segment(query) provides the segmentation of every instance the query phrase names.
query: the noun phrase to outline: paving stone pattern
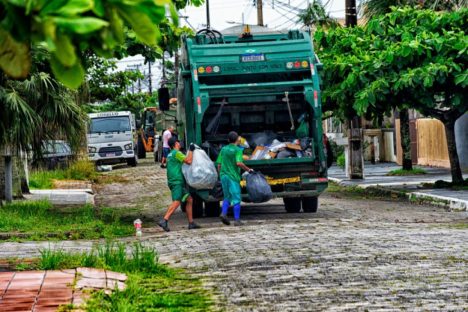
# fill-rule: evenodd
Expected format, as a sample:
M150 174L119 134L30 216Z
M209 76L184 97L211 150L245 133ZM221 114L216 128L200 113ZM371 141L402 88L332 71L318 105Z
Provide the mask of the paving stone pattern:
M158 250L162 262L186 269L203 280L206 288L213 292L217 305L229 311L468 311L468 212L448 212L436 207L423 205L411 205L406 202L376 200L350 197L339 192L321 195L319 212L315 214L286 214L280 200L276 200L264 205L251 205L243 208L242 217L248 224L243 227L224 227L217 218L197 219L204 229L188 232L185 217L179 210L170 221L171 232L166 233L148 221L144 225L142 242ZM164 171L148 163L135 172L134 181L122 185L114 184L103 187L96 199L106 206L125 208L127 203L134 203L131 207L136 207L143 203L146 209L141 214L151 212L161 216L162 210L155 212L153 204L166 195ZM65 241L52 245L48 242L0 243L0 258L9 257L30 258L39 254L39 250L53 246L68 251L82 252L101 242L77 241ZM123 173L129 177L132 172L125 168ZM130 247L133 238L124 239ZM139 196L147 199L140 201Z
M443 228L420 224L392 224L379 222L331 221L312 223L304 219L285 224L268 224L247 226L240 229L232 227L219 230L200 230L195 237L181 231L149 240L161 253L161 260L176 266L187 268L205 280L206 285L212 285L221 295L221 302L226 302L227 311L351 311L355 310L386 311L412 310L417 311L468 311L468 231Z

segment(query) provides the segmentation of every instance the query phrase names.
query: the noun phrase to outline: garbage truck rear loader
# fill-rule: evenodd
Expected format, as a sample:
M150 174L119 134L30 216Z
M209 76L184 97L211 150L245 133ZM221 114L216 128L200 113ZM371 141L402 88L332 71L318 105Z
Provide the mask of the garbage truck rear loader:
M263 173L271 186L275 197L283 198L286 210L290 212L317 212L318 197L328 185L326 157L322 137L322 114L318 71L321 65L313 50L309 33L300 31L248 33L236 34L223 34L210 30L202 30L195 36L183 39L178 92L178 118L185 135L184 139L186 143L194 142L204 148L214 161L221 147L227 143L227 134L232 130L236 131L247 140L250 148L245 150L247 166ZM194 214L201 216L204 204L206 216L219 215L219 199L212 190L197 191L194 201ZM244 184L243 189L243 200L249 201Z

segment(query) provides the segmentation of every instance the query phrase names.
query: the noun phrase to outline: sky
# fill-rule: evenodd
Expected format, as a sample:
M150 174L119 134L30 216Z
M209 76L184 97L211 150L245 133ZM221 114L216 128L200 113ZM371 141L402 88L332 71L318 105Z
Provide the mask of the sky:
M242 23L242 17L245 24L257 24L257 10L254 6L255 0L209 0L210 14L210 24L213 29L220 30L237 25ZM267 27L275 29L289 29L299 28L300 24L297 24L297 14L301 9L305 9L311 0L263 0L263 15L264 23ZM194 29L195 31L206 27L206 6L205 4L200 7L188 7L180 11L181 18L180 23ZM142 56L134 56L118 61L118 71L134 69L138 65L140 70L147 78L141 85L143 91L147 91L148 77L148 64L144 65L144 60ZM325 5L327 11L332 16L338 18L344 18L345 6L345 0L321 0ZM154 90L158 88L162 74L160 62L152 65L151 69L152 73L151 77ZM138 92L137 84L133 91Z
M244 16L244 23L249 24L257 24L257 10L254 6L255 0L209 0L210 16L210 23L212 27L217 30L222 30L234 25L232 22L241 24ZM263 14L264 24L270 28L278 29L297 28L297 12L301 9L305 9L311 0L263 0ZM196 29L204 27L206 23L206 5L199 7L189 7L181 11L182 16L187 16L187 22L183 21L183 24L191 26ZM345 0L322 0L326 7L326 9L333 17L344 17L345 5Z

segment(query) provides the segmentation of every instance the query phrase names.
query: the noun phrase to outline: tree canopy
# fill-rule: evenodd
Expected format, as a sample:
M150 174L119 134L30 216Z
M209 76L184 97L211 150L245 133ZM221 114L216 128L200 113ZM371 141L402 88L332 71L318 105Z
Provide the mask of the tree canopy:
M408 8L394 9L392 13L372 19L364 27L323 29L316 32L315 37L318 52L325 68L323 78L325 86L324 91L324 99L331 109L339 109L344 117L351 115L353 109L367 117L378 117L394 108L408 105L430 115L452 110L462 113L467 109L467 97L468 73L466 67L468 59L468 38L465 33L468 17L468 9L452 12L438 12Z
M318 51L325 68L323 76L324 90L323 96L326 110L332 110L347 118L355 111L369 119L379 118L395 109L413 108L428 116L439 119L445 124L447 136L452 134L455 120L467 111L468 106L467 99L468 71L466 67L468 60L468 38L465 32L468 24L468 8L450 12L445 11L441 12L406 7L393 9L391 13L374 17L365 26L350 28L337 28L317 31L315 35ZM456 151L449 151L452 167L457 165L451 161L458 162ZM461 171L458 164L457 178L452 174L454 180L461 180ZM455 139L447 137L449 143Z

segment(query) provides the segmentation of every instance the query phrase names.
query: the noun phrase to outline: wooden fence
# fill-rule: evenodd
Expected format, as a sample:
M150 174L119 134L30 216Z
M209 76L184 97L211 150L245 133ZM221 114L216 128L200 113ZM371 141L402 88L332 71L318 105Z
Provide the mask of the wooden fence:
M450 168L450 165L446 137L443 123L438 120L427 118L421 118L416 120L412 120L410 124L411 139L412 157L413 164ZM396 126L397 163L401 165L402 161L402 157L400 129L400 120L398 118L395 125Z
M444 124L438 120L425 118L416 120L417 142L417 161L419 165L425 165L443 167L449 168L450 166L447 143L445 133Z

